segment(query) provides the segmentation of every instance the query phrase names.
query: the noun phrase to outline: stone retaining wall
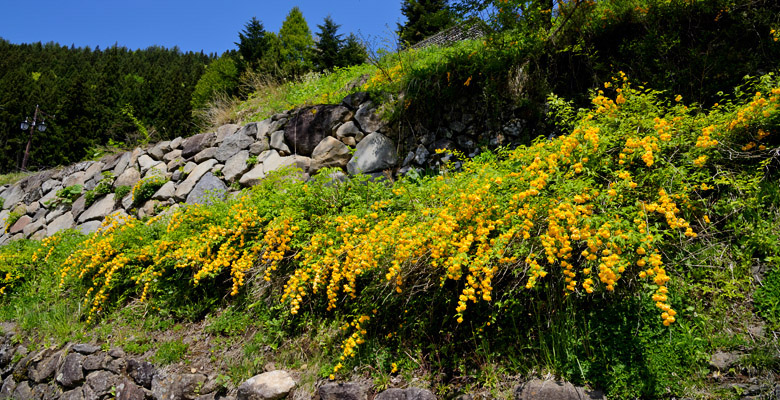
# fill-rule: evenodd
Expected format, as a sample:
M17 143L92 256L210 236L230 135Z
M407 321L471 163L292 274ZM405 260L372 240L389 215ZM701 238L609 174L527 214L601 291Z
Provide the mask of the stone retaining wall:
M399 130L380 118L381 112L364 92L347 96L339 105L320 105L301 108L276 115L265 120L244 125L225 125L213 132L202 133L188 138L178 138L134 150L35 174L12 185L0 187L3 206L0 210L0 245L22 238L42 239L65 229L74 228L84 233L96 232L105 217L113 213L132 214L140 218L152 216L167 208L207 201L215 193L222 196L259 183L270 173L285 167L298 167L303 180L323 168L333 167L341 170L334 179L362 173L378 177L407 173L414 169L430 168L447 162L451 156L435 154L436 148L457 149L471 156L477 154L478 141L504 146L512 138L517 139L522 127L510 122L495 134L480 132L474 114L456 112L441 116L441 126L434 131L420 130L399 139ZM119 198L115 193L104 194L88 205L86 194L79 196L70 204L58 201L58 191L78 185L87 191L108 180L113 191L122 186L132 187L155 176L166 182L147 201L134 203L132 192Z

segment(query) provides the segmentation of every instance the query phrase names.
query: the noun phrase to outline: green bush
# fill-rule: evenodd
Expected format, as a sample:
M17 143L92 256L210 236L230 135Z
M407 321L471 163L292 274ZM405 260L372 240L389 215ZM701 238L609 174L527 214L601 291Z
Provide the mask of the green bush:
M104 178L93 189L88 191L84 194L85 198L85 206L88 207L96 200L102 196L111 193L114 176L110 171L107 171L102 174Z
M187 353L188 345L182 342L180 338L177 340L160 343L156 352L152 359L156 364L163 365L171 364L182 360Z
M127 185L120 185L122 186L118 186L115 190L115 195L117 199L121 199L125 197L132 189L132 187Z
M58 190L54 199L50 200L47 204L51 207L63 206L68 207L82 194L83 189L83 185L72 185Z
M768 260L774 265L772 269L767 275L760 288L754 294L754 303L756 311L767 321L773 330L780 330L780 258L772 257Z
M156 191L166 183L169 180L163 176L157 175L153 175L146 178L139 180L132 189L133 204L137 206L141 205L152 197Z

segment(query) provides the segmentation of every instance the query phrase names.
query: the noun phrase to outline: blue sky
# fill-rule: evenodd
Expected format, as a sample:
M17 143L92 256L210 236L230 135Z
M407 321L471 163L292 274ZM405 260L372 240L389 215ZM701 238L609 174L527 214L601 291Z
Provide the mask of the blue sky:
M330 15L341 28L340 33L361 33L363 37L372 39L375 47L387 47L396 24L404 19L400 11L401 0L302 0L298 1L228 0L216 1L188 0L40 0L33 2L13 0L0 0L0 37L14 43L47 42L51 41L66 45L107 47L116 43L134 50L154 45L169 47L177 46L184 51L222 52L234 48L240 30L254 16L262 21L267 31L278 31L286 15L292 7L297 6L301 9L314 35L318 31L316 25L321 24L325 16Z

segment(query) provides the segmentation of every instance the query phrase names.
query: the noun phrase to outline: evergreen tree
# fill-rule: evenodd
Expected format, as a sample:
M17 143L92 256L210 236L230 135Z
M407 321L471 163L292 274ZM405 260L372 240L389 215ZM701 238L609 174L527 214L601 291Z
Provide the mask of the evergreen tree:
M330 16L326 16L323 24L317 26L320 31L318 34L319 39L316 45L316 54L315 61L319 70L330 70L339 64L340 58L340 52L342 48L343 40L338 32L340 26L334 22Z
M406 45L413 45L430 36L450 26L454 23L453 14L447 4L447 0L403 0L401 10L407 21L404 25L398 24L398 32L401 42Z
M234 43L238 46L239 54L243 62L242 69L249 67L256 66L263 57L267 47L266 32L262 23L256 17L252 17L250 21L245 24L244 30L239 33L239 42Z
M281 51L281 57L282 69L285 77L290 78L298 77L311 70L312 64L314 41L310 30L307 23L304 18L302 13L298 7L294 7L287 16L279 32L279 37L282 46Z
M340 66L345 67L364 63L368 56L365 46L361 43L355 35L351 33L347 38L339 52L337 65Z

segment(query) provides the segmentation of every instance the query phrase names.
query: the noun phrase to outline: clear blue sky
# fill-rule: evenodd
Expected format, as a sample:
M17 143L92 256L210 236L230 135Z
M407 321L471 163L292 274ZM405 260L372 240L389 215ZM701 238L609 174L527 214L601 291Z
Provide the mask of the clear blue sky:
M197 0L40 0L33 2L13 0L0 0L0 37L13 43L56 42L65 45L85 46L105 48L116 43L134 50L154 45L166 47L178 46L181 50L220 54L226 50L233 49L244 24L254 16L262 21L267 31L278 31L286 15L292 7L297 6L301 9L314 35L318 32L317 26L328 14L341 26L340 33L347 34L351 32L375 39L375 46L385 47L397 22L404 21L400 10L401 0L302 0L298 1L232 0L213 1Z

